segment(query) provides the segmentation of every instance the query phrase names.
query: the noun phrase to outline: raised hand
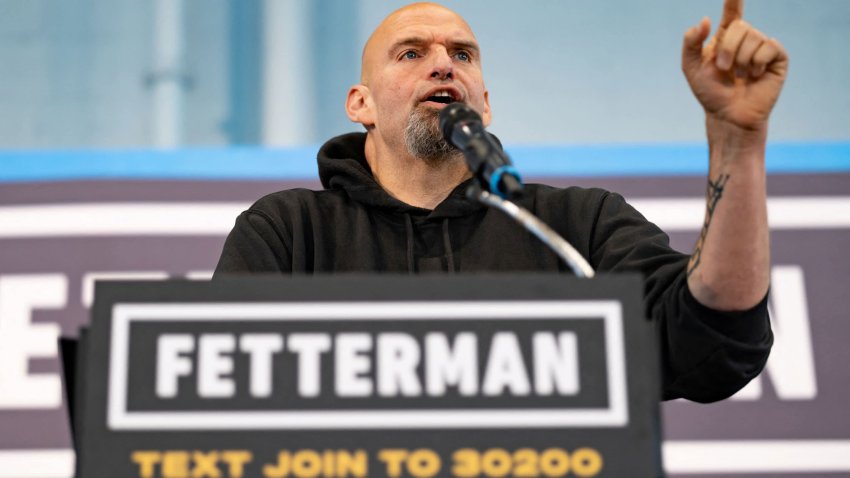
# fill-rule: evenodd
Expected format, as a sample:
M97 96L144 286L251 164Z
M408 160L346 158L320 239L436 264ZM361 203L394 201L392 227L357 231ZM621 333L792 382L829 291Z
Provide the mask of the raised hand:
M766 130L769 115L778 97L787 74L788 56L783 46L775 39L768 37L742 19L743 0L725 0L721 22L715 35L705 44L711 29L710 20L706 17L685 33L682 57L682 69L692 90L710 119L748 130Z

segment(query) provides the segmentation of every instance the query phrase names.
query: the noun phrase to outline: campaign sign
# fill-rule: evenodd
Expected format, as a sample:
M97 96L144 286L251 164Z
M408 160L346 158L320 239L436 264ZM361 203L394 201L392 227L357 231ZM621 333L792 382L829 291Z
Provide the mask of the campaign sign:
M400 277L396 276L254 277L202 283L183 281L98 284L91 326L81 346L82 374L77 418L78 476L197 477L532 477L659 476L660 468L657 367L651 325L643 316L641 279L635 275L580 279L550 275Z

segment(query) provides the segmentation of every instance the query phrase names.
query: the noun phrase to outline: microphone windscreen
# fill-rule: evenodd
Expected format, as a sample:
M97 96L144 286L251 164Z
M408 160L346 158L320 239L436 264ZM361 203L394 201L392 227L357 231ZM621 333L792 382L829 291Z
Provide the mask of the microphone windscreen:
M462 122L482 122L480 115L467 105L459 102L453 102L441 110L439 117L439 123L441 132L446 140L453 144L452 135L455 125Z

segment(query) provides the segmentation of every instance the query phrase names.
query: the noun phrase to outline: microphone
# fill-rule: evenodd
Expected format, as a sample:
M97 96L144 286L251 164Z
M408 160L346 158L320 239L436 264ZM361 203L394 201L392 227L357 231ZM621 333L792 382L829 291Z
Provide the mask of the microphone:
M493 138L485 130L480 115L467 105L457 102L447 105L440 113L440 129L445 139L463 152L468 166L475 177L484 189L505 199L509 199L519 196L522 190L523 186L519 173L512 165L510 160Z

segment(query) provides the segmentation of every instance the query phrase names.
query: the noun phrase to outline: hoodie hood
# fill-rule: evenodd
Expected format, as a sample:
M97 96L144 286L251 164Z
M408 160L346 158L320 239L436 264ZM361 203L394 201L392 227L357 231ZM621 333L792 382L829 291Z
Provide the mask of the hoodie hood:
M456 187L445 200L432 211L407 204L389 195L376 181L373 176L365 157L366 133L350 133L333 138L325 143L318 152L318 167L320 179L324 188L328 190L342 190L353 200L368 206L393 212L405 213L416 216L426 216L430 219L457 217L467 215L483 208L484 206L466 198L466 190L472 180L465 181Z

